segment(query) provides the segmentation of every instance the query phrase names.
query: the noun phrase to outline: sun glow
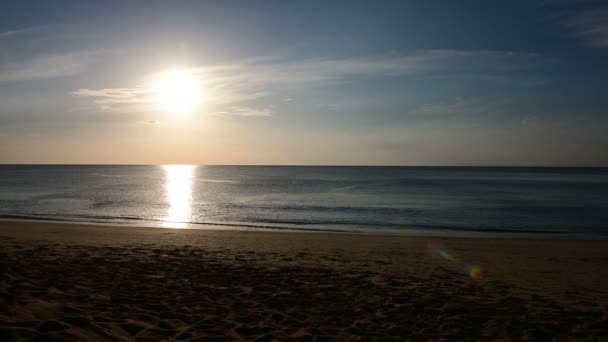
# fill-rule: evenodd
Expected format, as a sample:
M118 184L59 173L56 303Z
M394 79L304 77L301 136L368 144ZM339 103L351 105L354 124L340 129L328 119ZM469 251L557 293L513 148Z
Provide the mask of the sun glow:
M200 81L193 73L185 69L168 69L159 73L154 77L151 88L154 94L154 100L161 109L173 112L187 112L191 111L199 105L203 99Z

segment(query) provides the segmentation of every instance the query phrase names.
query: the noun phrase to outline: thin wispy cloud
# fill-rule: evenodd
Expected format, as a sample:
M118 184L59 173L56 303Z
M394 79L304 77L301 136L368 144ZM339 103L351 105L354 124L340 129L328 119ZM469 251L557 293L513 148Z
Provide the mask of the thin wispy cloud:
M542 56L534 53L523 53L508 51L474 50L423 50L404 55L376 57L360 57L333 59L319 59L284 62L279 59L262 63L254 63L231 65L220 68L200 68L200 73L220 76L217 80L237 80L252 83L261 83L304 84L337 81L355 77L402 76L425 72L443 71L448 70L459 72L481 73L488 72L508 72L525 69L542 62Z
M102 56L107 54L112 50L100 48L91 49L83 48L74 48L73 43L82 43L83 33L78 31L74 26L66 24L49 24L28 27L8 29L0 32L0 74L0 82L8 82L46 79L71 76L78 74L99 60ZM49 41L53 41L53 47L49 47Z
M272 116L269 106L262 108L246 104L253 101L266 98L288 90L303 88L309 89L347 82L354 82L362 78L389 77L403 77L416 74L431 73L470 74L501 74L510 75L514 72L526 70L542 62L542 56L536 54L493 51L427 50L398 56L370 57L359 57L335 59L322 59L291 61L268 58L222 65L201 66L189 68L188 72L196 77L203 85L207 104L216 107L214 113L229 113L244 116ZM139 111L150 106L153 96L150 89L143 83L130 87L91 89L83 88L72 92L77 96L91 98L102 109L108 110Z
M519 111L513 111L514 104L508 99L497 97L457 97L440 101L424 104L404 113L409 122L460 122L473 120L476 122L482 122L502 120L511 120L508 118L515 118L515 120L522 115Z
M608 47L608 7L607 7L584 11L578 14L566 22L566 26L573 31L573 36L585 42L593 47L602 48Z
M434 103L428 103L421 106L412 111L412 114L423 116L448 117L452 117L460 115L473 115L482 114L486 112L496 113L496 104L485 101L479 99L475 99L458 97L454 100Z
M140 103L146 103L153 102L152 91L142 87L136 87L134 88L116 88L98 89L94 90L85 88L77 90L72 94L79 96L96 98L94 103L101 104L117 104Z
M46 30L50 28L56 27L58 25L41 25L39 26L33 26L24 28L1 31L0 32L0 39L15 36L26 34L33 33Z
M103 52L99 51L88 51L84 52L77 52L58 54L53 54L38 56L25 61L9 63L0 65L0 82L5 82L44 79L76 75L95 62L99 59Z
M269 108L260 108L262 109L255 108L236 106L231 108L231 114L242 116L268 117L273 115L272 114L272 110Z

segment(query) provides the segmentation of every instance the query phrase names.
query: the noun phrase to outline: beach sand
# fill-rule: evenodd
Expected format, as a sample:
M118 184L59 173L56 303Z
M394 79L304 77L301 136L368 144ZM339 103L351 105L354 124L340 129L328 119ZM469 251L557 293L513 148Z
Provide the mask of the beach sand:
M247 341L440 340L608 340L608 241L582 241L439 238L335 234L291 233L118 227L47 223L1 222L0 230L0 340L64 341L69 340L149 341L164 340L210 341L239 340Z

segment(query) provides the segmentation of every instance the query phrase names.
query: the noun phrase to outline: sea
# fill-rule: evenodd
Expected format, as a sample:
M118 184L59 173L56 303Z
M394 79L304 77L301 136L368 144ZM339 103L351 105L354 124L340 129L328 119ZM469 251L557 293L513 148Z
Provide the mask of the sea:
M49 165L0 165L0 220L52 221L130 226L181 228L335 232L374 234L404 234L438 236L520 237L546 237L570 239L608 239L608 168L438 167L224 166L164 165L138 166Z

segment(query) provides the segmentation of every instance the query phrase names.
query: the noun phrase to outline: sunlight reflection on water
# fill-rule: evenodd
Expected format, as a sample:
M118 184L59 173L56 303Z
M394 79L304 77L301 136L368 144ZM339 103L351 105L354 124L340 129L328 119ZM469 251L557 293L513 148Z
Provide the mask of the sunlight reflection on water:
M164 165L163 169L165 173L165 180L166 199L169 206L167 214L164 220L163 226L169 228L185 228L188 226L187 222L191 221L192 205L193 182L196 165Z

